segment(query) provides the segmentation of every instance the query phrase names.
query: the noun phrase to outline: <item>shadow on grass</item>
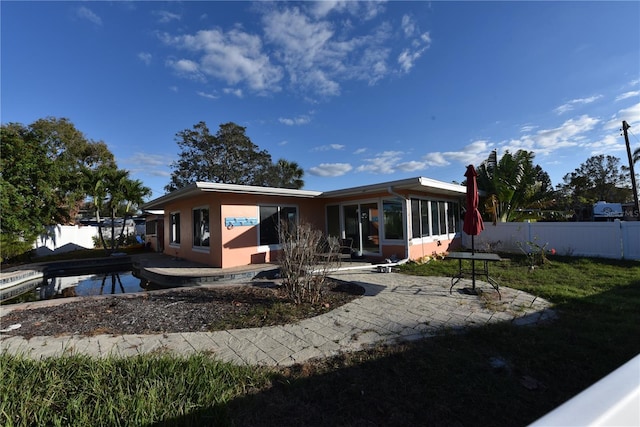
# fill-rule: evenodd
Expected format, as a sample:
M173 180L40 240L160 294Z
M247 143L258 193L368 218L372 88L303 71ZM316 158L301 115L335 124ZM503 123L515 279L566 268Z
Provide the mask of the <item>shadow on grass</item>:
M353 426L404 426L408 425L451 426L525 426L542 416L640 353L640 280L602 293L564 303L556 307L559 317L554 323L532 327L519 327L509 324L492 325L470 330L464 334L447 335L416 342L355 353L281 370L273 374L270 387L246 394L225 405L215 405L155 424L161 426L209 425L272 426L302 425L307 426L344 425Z

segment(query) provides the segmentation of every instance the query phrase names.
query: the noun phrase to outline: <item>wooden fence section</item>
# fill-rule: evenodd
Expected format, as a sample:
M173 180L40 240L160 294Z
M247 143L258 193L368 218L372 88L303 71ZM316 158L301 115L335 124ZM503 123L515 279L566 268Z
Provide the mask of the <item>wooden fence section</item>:
M555 249L556 253L561 255L640 260L640 221L616 221L609 222L562 222L556 223L546 222L521 222L499 223L495 226L490 223L485 223L485 230L479 235L475 237L475 247L479 250L513 253L520 253L535 250L535 246L549 250ZM467 248L471 247L471 237L463 233L462 238L462 244Z

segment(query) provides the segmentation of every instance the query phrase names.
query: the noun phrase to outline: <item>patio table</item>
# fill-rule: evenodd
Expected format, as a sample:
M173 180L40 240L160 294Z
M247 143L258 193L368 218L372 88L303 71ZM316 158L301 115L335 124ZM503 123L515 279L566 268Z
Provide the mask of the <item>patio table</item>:
M486 277L488 282L497 292L499 296L499 299L501 299L498 282L490 276L488 266L489 262L494 262L501 261L499 254L481 252L477 253L465 252L451 252L446 255L444 259L454 260L458 260L458 272L452 277L451 281L450 294L452 293L452 289L465 274L474 274ZM463 261L481 261L482 268L471 270L464 270L462 262Z

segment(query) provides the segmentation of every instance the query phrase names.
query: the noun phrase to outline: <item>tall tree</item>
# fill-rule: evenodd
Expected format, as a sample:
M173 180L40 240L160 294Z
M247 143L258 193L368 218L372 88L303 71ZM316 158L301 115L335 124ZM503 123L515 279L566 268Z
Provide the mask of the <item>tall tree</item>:
M563 178L564 183L557 186L573 209L587 205L591 205L598 201L619 202L631 201L632 196L627 175L621 169L619 158L608 155L597 155L589 158L571 173L566 174Z
M20 124L11 123L1 127L0 132L0 211L0 245L2 259L12 258L29 250L39 235L43 233L47 225L51 225L64 218L58 208L60 200L56 191L56 185L59 181L53 162L47 155L45 147L36 140L27 128Z
M246 134L247 129L231 122L220 125L217 133L213 136L205 122L201 121L190 129L186 129L176 134L176 142L180 148L179 159L172 164L173 170L170 183L164 189L169 192L199 181L233 184L293 188L301 188L304 184L302 178L304 171L294 162L289 162L282 159L273 165L271 155L265 150L260 150Z
M60 199L58 206L62 213L66 215L66 219L58 222L72 221L85 197L84 187L79 180L86 175L85 171L94 172L101 168L116 168L115 158L104 142L90 140L81 132L77 129L69 119L49 117L34 122L29 127L30 135L45 148L48 158L53 162L56 175L49 178L56 180L56 193Z
M245 133L246 128L240 126L233 123L222 124L215 136L211 134L205 122L200 122L194 126L192 130L187 129L177 133L176 138L181 151L178 160L172 164L173 170L170 184L164 188L168 191L172 191L197 181L205 181L221 183L248 185L265 185L271 164L271 157L269 153L258 148Z
M17 123L2 124L2 134L0 139L2 158L0 202L1 203L0 226L3 258L16 256L31 248L37 237L45 232L47 226L72 222L84 198L82 177L86 176L85 171L90 171L102 165L115 165L114 157L103 142L90 141L67 119L47 118L38 120L28 126Z
M534 153L520 149L514 154L507 151L499 160L495 149L484 162L477 168L478 178L478 187L486 192L488 201L485 212L490 214L496 222L515 221L526 219L529 215L526 210L543 208L552 197L551 181L547 173L538 165L533 165Z

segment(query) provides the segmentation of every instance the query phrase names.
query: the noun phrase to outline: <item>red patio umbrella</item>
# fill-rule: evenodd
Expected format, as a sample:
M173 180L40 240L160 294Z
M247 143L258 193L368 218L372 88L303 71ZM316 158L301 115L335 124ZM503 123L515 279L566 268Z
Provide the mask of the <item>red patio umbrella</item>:
M477 182L477 173L473 165L469 165L465 174L466 179L466 211L464 217L463 231L467 234L471 236L471 246L472 254L475 254L474 236L479 235L484 228L483 220L478 209L479 201ZM475 294L475 261L472 257L472 290Z

